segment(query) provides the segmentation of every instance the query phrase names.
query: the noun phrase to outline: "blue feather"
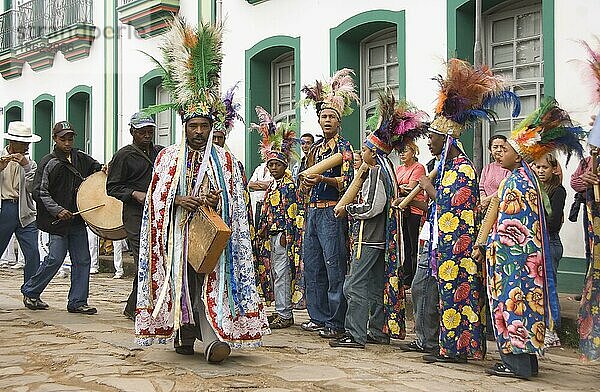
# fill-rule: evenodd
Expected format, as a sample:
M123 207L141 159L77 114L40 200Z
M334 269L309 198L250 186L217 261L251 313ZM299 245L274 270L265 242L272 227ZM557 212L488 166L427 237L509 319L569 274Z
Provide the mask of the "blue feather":
M483 106L486 108L491 108L497 105L502 104L507 107L513 106L512 117L517 117L520 113L521 109L520 98L514 93L508 90L504 90L497 94L486 97L483 102Z

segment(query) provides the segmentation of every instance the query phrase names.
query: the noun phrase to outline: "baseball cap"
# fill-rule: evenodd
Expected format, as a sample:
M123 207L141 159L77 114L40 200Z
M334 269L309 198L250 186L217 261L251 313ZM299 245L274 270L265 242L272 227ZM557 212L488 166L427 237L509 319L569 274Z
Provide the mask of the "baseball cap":
M76 134L76 133L71 123L67 121L60 121L55 124L52 131L52 135L60 137L66 135L64 134L71 133Z
M151 126L156 127L156 123L152 117L142 112L137 112L131 117L129 125L137 129L148 126Z

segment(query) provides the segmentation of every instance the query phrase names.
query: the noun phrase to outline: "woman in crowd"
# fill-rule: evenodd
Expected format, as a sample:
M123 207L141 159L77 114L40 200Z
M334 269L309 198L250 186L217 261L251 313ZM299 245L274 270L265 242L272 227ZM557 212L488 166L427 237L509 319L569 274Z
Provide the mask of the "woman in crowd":
M492 136L489 140L488 145L488 149L494 161L484 167L481 173L479 187L480 191L481 207L486 210L492 197L497 194L500 183L508 176L510 172L501 166L502 155L504 150L504 144L507 139L504 135L498 134Z
M412 206L402 212L402 225L404 253L404 285L406 289L410 288L416 269L417 262L419 234L420 224L424 211L415 206ZM416 185L419 179L425 175L425 167L416 159L420 151L414 141L410 141L404 147L400 152L400 157L402 164L396 170L396 177L399 188L399 192L401 196L406 196ZM420 201L425 201L425 195L423 191L413 200Z

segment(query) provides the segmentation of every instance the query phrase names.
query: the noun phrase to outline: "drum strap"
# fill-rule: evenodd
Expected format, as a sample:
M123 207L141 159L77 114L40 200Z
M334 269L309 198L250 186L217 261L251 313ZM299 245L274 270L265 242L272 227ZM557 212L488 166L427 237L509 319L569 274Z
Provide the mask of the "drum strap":
M83 181L85 179L81 174L70 162L66 161L60 161L63 162L65 164L66 168L70 171L77 177ZM58 159L59 158L55 156L57 155L52 154L54 157Z
M154 164L154 163L147 154L142 151L139 147L132 143L131 145L139 154L143 156L143 158L147 160L150 164L152 167Z

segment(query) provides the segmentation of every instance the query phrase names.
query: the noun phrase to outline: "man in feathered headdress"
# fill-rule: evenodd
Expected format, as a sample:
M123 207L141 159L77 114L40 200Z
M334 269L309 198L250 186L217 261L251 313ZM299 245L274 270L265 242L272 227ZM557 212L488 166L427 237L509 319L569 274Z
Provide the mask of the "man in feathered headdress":
M583 135L583 130L573 125L567 113L561 109L553 97L546 97L539 108L517 126L506 143L501 165L512 172L498 189L499 204L495 223L486 244L482 244L481 249L475 249L473 255L482 261L482 249L487 248L487 287L497 344L502 362L487 370L490 375L524 378L538 375L537 354L543 354L546 328L552 331L559 320L559 308L549 244L549 236L545 218L542 191L537 177L529 164L555 150L561 150L569 155L574 152L581 157L583 150L579 140Z
M266 316L257 292L248 220L246 210L241 172L234 156L212 143L213 127L218 126L225 110L219 96L219 75L222 57L220 28L202 24L197 31L191 28L177 17L161 48L165 59L163 84L171 93L175 103L147 109L148 113L174 108L180 112L185 129L185 136L180 144L163 149L156 160L144 210L141 232L138 304L136 315L136 333L141 344L151 344L155 337L161 342L174 337L177 354L193 355L195 338L203 340L205 356L208 362L220 362L229 355L231 347L248 347L261 345L261 336L266 332ZM190 222L193 214L204 205L216 210L231 230L231 236L214 270L208 274L198 274L188 262L187 256Z
M479 119L494 119L494 113L491 108L493 104L519 101L513 94L505 90L500 79L494 76L487 67L475 69L467 62L451 58L447 64L447 74L445 78L439 76L440 89L435 118L431 124L428 146L433 156L441 155L434 184L426 175L421 178L420 184L436 205L429 217L431 227L430 244L430 268L438 280L440 303L440 352L423 356L426 362L465 362L469 359L483 359L485 352L484 322L485 308L481 265L476 263L471 256L472 247L479 226L476 207L479 203L478 183L474 166L462 149L458 139L465 128Z
M342 162L320 174L311 174L303 177L300 191L307 201L303 240L303 253L306 305L311 320L303 323L302 328L308 331L318 331L323 338L338 338L344 334L344 319L347 305L343 293L343 285L349 256L347 221L335 219L333 208L346 189L353 176L352 157L352 146L340 134L342 117L352 113L351 102L358 100L350 69L343 69L335 73L330 83L323 84L318 80L314 86L306 86L301 90L307 95L306 102L315 105L320 126L325 137L311 147L307 160L307 168L327 159L338 153L342 154Z
M395 149L401 149L406 141L425 134L427 128L423 122L426 114L411 107L405 100L396 104L393 93L387 92L380 95L379 103L375 121L379 118L380 123L370 129L375 129L365 140L362 149L363 162L369 167L365 174L358 202L346 205L344 210L336 210L336 215L340 217L351 216L354 222L352 232L354 245L349 272L344 283L344 294L348 304L345 320L345 335L330 342L331 347L364 348L366 343L388 344L391 338L404 339L406 334L405 323L405 300L402 279L400 250L401 244L401 230L398 212L391 208L391 202L398 197L398 189L395 179L393 165L387 156Z
M275 313L268 317L271 330L291 327L294 322L292 310L294 306L303 300L303 290L298 284L301 278L300 243L301 226L298 226L299 211L301 207L298 197L296 185L288 169L291 157L296 156L295 147L298 141L291 126L286 123L275 124L270 114L258 105L256 111L261 124L252 124L262 135L261 154L274 180L266 191L257 228L259 277L263 294L267 302L275 301Z

